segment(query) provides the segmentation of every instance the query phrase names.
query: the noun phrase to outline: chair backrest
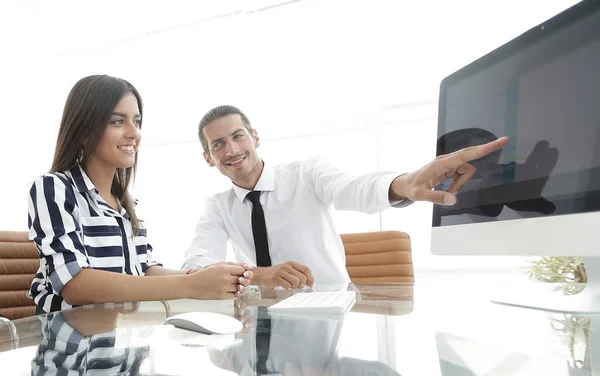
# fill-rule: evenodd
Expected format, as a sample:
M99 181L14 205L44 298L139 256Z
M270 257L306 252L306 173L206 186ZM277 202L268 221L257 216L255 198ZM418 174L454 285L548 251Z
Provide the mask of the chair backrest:
M35 315L35 303L25 295L29 289L34 276L39 266L39 253L33 242L28 239L28 232L0 231L0 314L11 320Z
M343 234L341 236L346 255L346 266L352 282L414 282L414 272L412 258L410 238L408 234L398 231L382 231L378 232Z

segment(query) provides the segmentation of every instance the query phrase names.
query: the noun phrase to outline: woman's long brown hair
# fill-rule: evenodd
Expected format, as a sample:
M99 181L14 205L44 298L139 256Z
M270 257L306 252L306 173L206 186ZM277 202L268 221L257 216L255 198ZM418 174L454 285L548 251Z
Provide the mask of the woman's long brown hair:
M65 104L52 165L50 172L64 172L78 165L84 166L94 152L109 122L111 114L118 103L127 93L131 93L136 97L140 113L143 120L143 107L141 98L135 87L125 80L105 75L92 75L79 80L72 89ZM135 212L135 204L128 191L129 183L134 179L137 166L137 155L136 153L134 165L128 168L117 168L112 182L111 193L116 197L127 212L130 218L135 236L140 226L140 221Z

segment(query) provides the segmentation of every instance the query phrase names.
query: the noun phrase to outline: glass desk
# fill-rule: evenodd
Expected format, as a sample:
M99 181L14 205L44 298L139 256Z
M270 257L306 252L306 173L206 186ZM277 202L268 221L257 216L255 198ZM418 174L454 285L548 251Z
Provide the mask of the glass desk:
M376 283L350 285L360 296L352 311L342 316L277 316L267 314L266 307L296 292L271 290L254 291L238 300L214 301L176 300L172 301L108 304L82 307L0 324L0 375L236 375L401 375L405 376L530 375L592 375L588 367L592 358L589 343L589 322L595 317L566 315L499 305L490 303L486 295L487 284L465 279L461 282L453 278L418 276L416 285ZM211 311L235 316L244 323L243 331L234 335L207 335L178 329L163 323L168 316L189 311ZM340 287L322 286L316 290L336 290Z

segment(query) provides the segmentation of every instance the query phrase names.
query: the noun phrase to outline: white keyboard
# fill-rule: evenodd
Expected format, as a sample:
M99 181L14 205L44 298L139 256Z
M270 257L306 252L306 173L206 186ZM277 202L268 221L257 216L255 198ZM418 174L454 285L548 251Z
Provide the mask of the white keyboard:
M302 312L311 313L336 313L340 314L345 312L353 306L356 300L356 293L351 291L337 291L333 292L315 292L297 293L269 307L267 312L278 313L298 313Z

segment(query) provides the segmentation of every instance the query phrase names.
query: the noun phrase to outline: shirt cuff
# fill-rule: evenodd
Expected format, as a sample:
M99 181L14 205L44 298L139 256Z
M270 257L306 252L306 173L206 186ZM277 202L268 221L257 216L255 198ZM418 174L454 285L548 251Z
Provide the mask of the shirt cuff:
M49 325L49 329L54 335L57 341L62 342L62 345L57 347L67 346L65 345L69 344L74 345L79 345L84 338L84 336L69 325L64 319L62 315L54 315L50 320Z
M61 265L54 269L53 273L50 274L49 279L52 284L52 288L55 293L59 294L67 283L72 279L84 268L88 268L89 264L82 260L77 260Z
M403 208L413 203L413 201L408 199L399 200L390 202L389 197L389 193L390 187L393 181L398 177L405 174L397 174L391 173L385 175L380 179L378 188L379 192L379 204L385 207Z
M378 195L378 206L381 208L388 208L392 206L389 199L389 192L390 186L393 180L401 174L395 174L391 173L383 175L379 180L377 189Z
M399 208L403 208L412 204L413 202L412 200L406 199L395 201L389 201L389 190L393 180L400 176L405 174L389 174L382 177L380 181L379 193L381 198L385 198L386 204L388 207Z
M404 200L395 201L390 203L393 208L403 208L408 206L412 204L413 202L412 200L406 199L402 199Z

